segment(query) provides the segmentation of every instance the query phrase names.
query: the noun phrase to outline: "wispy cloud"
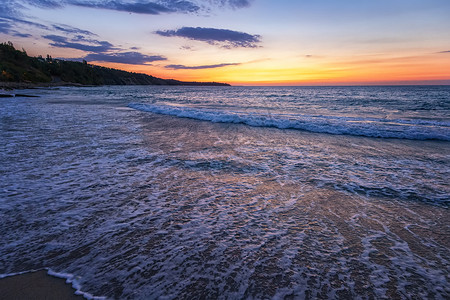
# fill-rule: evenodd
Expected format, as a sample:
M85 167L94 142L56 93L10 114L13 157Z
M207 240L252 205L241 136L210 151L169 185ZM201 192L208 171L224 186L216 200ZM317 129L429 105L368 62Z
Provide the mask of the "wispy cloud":
M156 31L155 33L161 36L170 37L179 37L206 42L213 45L220 45L223 47L228 48L247 47L252 48L257 47L261 40L259 35L254 35L242 32L225 29L208 28L198 27L183 27L177 30Z
M148 0L136 0L132 1L128 0L64 0L60 1L54 0L25 0L31 3L36 2L36 5L45 6L49 8L58 7L58 5L69 5L121 11L133 13L158 15L157 14L180 12L178 13L195 13L205 9L207 10L212 7L229 7L235 9L247 7L251 5L251 0L156 0L152 1Z
M447 51L441 51L436 53L450 53L450 50L445 50Z
M33 36L30 34L17 32L13 34L14 36L19 37L25 38Z
M11 25L10 24L7 20L0 18L0 33L4 33L5 34L9 33L11 29Z
M217 4L219 4L223 6L229 6L233 8L242 8L250 6L252 1L246 0L215 0L217 1L213 1Z
M55 47L66 48L70 48L84 51L93 52L106 52L111 50L115 50L114 46L110 43L106 41L88 40L84 39L85 43L81 43L73 39L69 40L68 38L62 36L56 35L46 35L42 37L51 41L50 45Z
M22 5L15 0L2 0L2 2L0 6L0 17L8 18L13 17L15 17L19 15L21 10L25 7Z
M70 5L84 7L112 10L143 14L150 14L155 15L165 13L172 13L176 12L185 13L194 13L202 10L207 11L212 8L217 7L227 7L235 9L245 8L251 5L252 0L2 0L3 7L23 9L22 3L48 9L55 9Z
M194 12L199 11L200 7L189 1L139 1L135 2L115 0L100 1L96 1L68 0L68 4L84 7L87 7L120 11L143 14L150 14L155 15L163 13L180 12Z
M29 5L47 9L55 9L70 6L75 6L127 12L132 13L156 15L167 13L196 13L201 11L208 12L213 8L222 7L227 7L237 9L250 6L252 0L1 0L0 9L0 33L22 36L30 34L19 25L24 25L33 26L39 29L63 33L93 35L91 32L75 28L61 24L53 24L45 25L35 20L31 20L25 13Z
M190 66L180 65L174 64L165 66L165 68L175 70L179 70L183 69L188 70L210 69L216 68L220 68L230 66L234 66L242 64L240 63L223 63L221 64L206 65L196 66Z
M44 8L58 8L62 7L65 1L63 0L40 0L22 0L22 2L39 7Z
M5 17L0 15L0 33L8 34L17 37L29 37L33 35L23 31L25 30L22 27L23 25L30 26L45 30L48 30L48 27L42 24L34 22L28 21L19 17L12 15Z
M139 65L143 65L148 64L155 61L163 61L168 59L163 56L156 55L152 56L145 55L141 53L137 52L118 52L116 53L92 53L87 55L84 59L88 61L92 61L109 62L127 64Z
M58 31L65 33L79 34L91 36L95 36L97 35L89 31L80 29L78 28L62 24L53 24L52 27Z
M93 53L87 54L83 59L90 61L108 62L117 63L139 65L147 65L155 61L164 61L168 59L160 55L146 55L139 52L133 51L124 52L123 50L106 41L102 41L86 38L82 35L78 35L70 39L59 35L45 35L43 37L51 41L50 45L55 47L75 49Z

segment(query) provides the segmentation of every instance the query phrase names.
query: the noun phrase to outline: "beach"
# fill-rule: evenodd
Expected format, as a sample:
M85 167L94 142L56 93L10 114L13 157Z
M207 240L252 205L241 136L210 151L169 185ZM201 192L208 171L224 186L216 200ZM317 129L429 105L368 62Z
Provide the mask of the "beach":
M65 283L65 279L52 277L48 275L46 270L39 271L6 277L0 279L0 299L45 299L52 300L50 299L58 300L56 299L66 300L85 299L81 296L75 295L75 290L70 285Z
M101 297L127 299L259 299L442 298L449 297L450 215L450 189L448 184L450 161L449 87L170 87L142 86L116 87L106 86L16 91L40 96L36 98L3 98L0 102L0 146L0 239L0 272L1 276L43 269L71 280L85 298ZM8 288L39 280L53 281L73 294L72 286L41 272L2 278L0 286Z

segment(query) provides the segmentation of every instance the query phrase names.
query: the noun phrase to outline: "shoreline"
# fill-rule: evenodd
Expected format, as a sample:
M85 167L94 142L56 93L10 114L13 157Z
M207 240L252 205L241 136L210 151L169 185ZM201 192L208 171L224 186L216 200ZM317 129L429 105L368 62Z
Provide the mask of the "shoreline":
M81 87L95 87L92 85L84 85L76 83L65 82L49 83L35 83L15 82L0 82L0 90L9 91L17 89L34 89L43 88L62 87L66 86Z
M95 87L108 86L108 84L104 85L86 85L78 83L68 82L57 82L41 83L11 82L0 82L0 90L9 91L17 89L33 89L46 88L69 87ZM224 86L232 86L228 84L201 82L184 82L179 84L135 84L135 85L142 86L215 86L219 87ZM115 84L112 86L130 86L134 85L134 84Z
M44 269L41 270L9 275L0 279L0 293L2 299L46 299L77 300L86 299L81 295L76 295L77 290L65 279L50 275L48 271Z

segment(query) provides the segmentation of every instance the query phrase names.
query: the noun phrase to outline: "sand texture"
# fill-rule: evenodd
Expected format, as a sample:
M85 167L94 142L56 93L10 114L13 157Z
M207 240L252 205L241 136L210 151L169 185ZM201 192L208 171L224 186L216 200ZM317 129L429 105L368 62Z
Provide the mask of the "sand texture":
M32 272L0 279L0 300L27 299L34 299L38 300L43 299L47 300L60 299L60 300L67 299L85 299L81 296L75 295L75 291L70 284L65 284L65 279L57 278L49 276L45 270L40 270L42 271Z

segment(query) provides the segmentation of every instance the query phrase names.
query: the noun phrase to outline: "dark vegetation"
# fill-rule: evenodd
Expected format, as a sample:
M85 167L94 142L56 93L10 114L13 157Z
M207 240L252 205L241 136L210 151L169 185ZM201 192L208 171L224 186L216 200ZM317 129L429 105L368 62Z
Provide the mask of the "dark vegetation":
M135 73L88 64L86 61L80 62L55 59L48 55L45 59L41 56L35 57L29 57L23 48L22 51L16 50L11 42L0 43L0 82L64 85L68 84L85 85L190 85L207 85L226 86L229 84L210 82L184 82L171 79L163 79L139 73Z

